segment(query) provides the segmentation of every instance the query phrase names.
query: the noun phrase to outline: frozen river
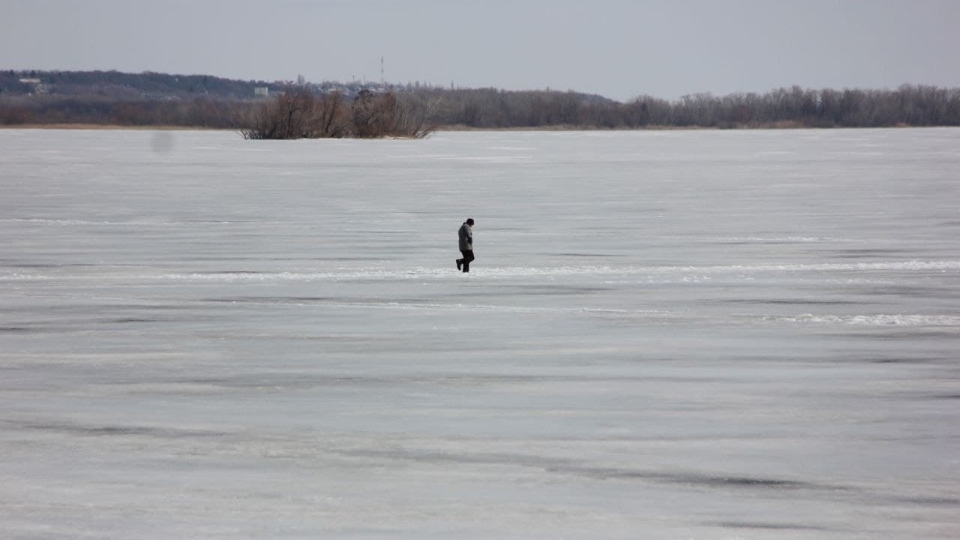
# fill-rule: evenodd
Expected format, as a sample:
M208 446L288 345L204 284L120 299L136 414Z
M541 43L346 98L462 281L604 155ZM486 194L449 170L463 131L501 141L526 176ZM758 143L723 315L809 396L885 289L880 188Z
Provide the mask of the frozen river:
M960 527L960 129L770 131L438 133L423 141L247 141L230 132L0 130L0 539L646 539L657 540L808 539L957 539ZM477 258L469 275L456 272L458 226L473 216Z

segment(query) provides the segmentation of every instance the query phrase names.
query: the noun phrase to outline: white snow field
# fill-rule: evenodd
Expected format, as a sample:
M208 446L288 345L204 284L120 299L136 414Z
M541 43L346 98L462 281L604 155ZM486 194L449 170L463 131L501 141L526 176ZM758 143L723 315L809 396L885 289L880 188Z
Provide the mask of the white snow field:
M650 539L654 540L957 539L960 529L960 129L437 133L425 140L250 142L231 132L72 131L0 129L0 539ZM469 275L456 272L457 228L473 216L477 258Z

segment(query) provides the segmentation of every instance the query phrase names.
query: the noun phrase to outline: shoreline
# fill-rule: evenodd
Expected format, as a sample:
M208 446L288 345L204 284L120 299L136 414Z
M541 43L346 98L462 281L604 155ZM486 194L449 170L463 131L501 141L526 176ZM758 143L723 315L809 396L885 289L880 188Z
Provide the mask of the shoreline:
M581 131L586 132L611 131L733 131L772 130L861 129L888 129L954 127L959 126L917 126L905 124L877 127L810 126L795 122L779 122L768 124L744 124L732 126L686 126L652 125L632 128L628 127L611 128L595 126L581 126L561 125L539 126L489 127L475 127L460 125L437 126L433 131L459 132L514 131L571 132ZM139 125L72 123L57 123L55 124L0 124L0 130L115 130L148 131L240 131L244 128L223 128L169 125L153 125L149 126Z
M46 130L120 130L143 131L237 131L240 129L226 128L211 128L192 126L160 125L152 126L139 126L115 124L69 123L58 123L54 124L0 124L0 129Z

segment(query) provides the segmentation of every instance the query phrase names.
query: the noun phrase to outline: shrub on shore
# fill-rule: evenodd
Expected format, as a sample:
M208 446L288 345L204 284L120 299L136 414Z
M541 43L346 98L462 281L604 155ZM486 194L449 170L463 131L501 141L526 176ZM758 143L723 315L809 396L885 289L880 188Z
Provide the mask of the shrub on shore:
M278 95L272 102L261 105L246 123L249 126L240 130L245 139L263 139L340 138L348 137L365 138L402 137L409 138L423 138L435 128L426 124L430 109L412 100L401 100L392 92L380 94L364 89L349 104L339 92L317 95L303 89Z

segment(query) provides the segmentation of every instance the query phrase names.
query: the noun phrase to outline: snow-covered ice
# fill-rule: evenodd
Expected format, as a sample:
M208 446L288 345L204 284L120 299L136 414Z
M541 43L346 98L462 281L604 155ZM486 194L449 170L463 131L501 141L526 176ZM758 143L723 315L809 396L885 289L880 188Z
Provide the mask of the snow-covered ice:
M448 539L577 538L678 540L783 539L952 539L960 537L960 129L438 133L423 141L247 141L229 132L0 130L0 537L13 539L328 538ZM473 216L477 259L466 276L455 271L457 227Z

